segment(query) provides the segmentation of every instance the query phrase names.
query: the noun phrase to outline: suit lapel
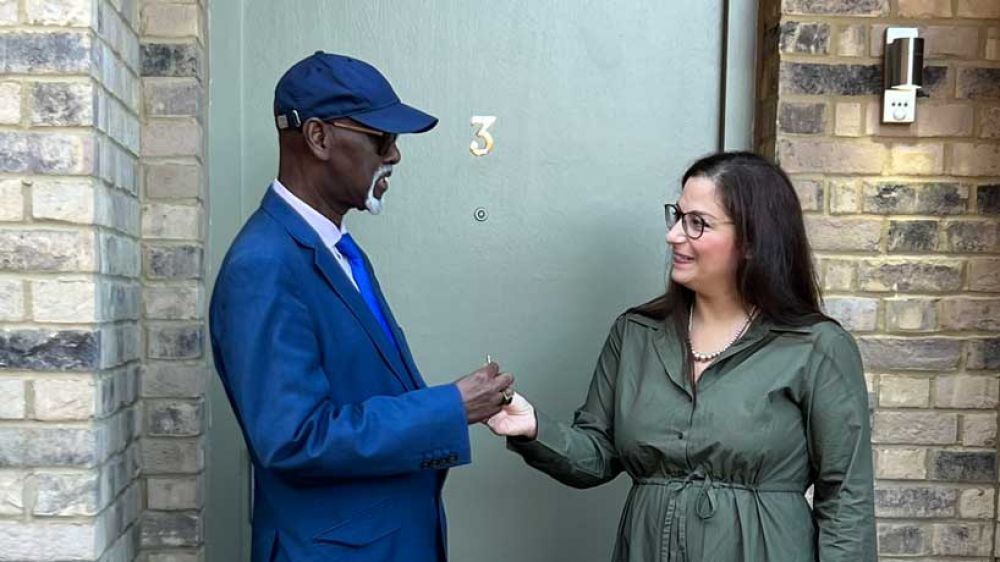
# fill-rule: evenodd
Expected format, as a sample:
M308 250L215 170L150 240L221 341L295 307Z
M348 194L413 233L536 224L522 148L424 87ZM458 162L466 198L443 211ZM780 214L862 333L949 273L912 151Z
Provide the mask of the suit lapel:
M330 286L359 322L373 342L394 375L405 388L413 388L413 383L409 381L406 368L399 357L399 353L388 339L356 288L311 227L272 190L268 189L262 205L266 212L283 224L294 238L313 252L315 265ZM383 304L383 312L388 310Z

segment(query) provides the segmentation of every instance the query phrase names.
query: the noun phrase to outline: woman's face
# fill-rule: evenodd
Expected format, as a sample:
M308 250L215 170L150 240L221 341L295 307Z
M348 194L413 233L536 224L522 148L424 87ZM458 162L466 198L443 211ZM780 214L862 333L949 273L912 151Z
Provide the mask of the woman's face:
M680 220L668 231L666 240L673 252L672 280L699 294L708 295L727 293L736 290L736 272L739 256L736 246L735 230L730 218L722 206L714 180L703 177L692 177L684 184L681 196L677 203L679 210L684 213L696 214L704 222L704 230L700 237L693 239L686 235ZM685 216L686 221L693 220ZM692 234L698 235L693 229Z

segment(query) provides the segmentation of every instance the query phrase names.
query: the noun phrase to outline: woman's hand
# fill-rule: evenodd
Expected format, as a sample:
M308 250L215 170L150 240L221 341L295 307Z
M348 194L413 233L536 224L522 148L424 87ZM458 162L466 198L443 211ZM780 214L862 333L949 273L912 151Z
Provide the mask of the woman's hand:
M530 439L535 439L537 435L537 425L534 407L520 394L515 393L512 402L504 407L500 412L488 419L486 423L496 435L512 437L517 436L526 437Z

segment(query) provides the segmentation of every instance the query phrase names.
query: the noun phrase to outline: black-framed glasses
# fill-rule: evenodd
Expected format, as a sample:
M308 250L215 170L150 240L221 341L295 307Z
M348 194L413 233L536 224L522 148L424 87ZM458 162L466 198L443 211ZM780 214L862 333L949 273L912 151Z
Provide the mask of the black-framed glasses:
M353 122L331 121L332 126L366 134L378 138L376 142L376 151L379 156L387 156L391 148L395 143L399 134L381 131L364 126Z
M681 222L684 234L690 239L699 239L704 233L706 227L710 226L704 217L698 213L694 212L684 213L676 204L664 204L666 225L668 230L672 229L678 222ZM713 224L731 224L732 221L713 221Z

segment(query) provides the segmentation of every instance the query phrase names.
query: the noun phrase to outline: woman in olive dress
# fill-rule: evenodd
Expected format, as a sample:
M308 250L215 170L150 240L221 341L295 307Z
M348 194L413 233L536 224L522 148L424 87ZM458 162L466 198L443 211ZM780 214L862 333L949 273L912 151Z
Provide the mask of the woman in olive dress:
M797 195L785 173L777 166L751 153L721 153L699 160L684 174L682 194L676 203L666 205L667 238L673 258L666 294L617 318L600 355L586 399L569 425L547 417L521 395L488 423L529 464L567 485L583 488L604 484L625 470L633 482L621 517L613 562L875 562L876 550L869 415L862 363L853 337L820 310L820 297ZM803 495L814 485L812 509Z

